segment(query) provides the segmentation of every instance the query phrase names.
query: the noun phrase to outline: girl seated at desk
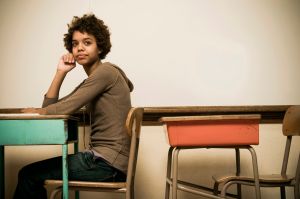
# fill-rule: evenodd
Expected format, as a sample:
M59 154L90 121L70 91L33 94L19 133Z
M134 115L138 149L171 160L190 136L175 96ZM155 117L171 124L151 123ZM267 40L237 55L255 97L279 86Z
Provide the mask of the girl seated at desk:
M64 44L69 53L62 56L59 60L56 73L47 93L44 97L43 108L39 109L29 108L22 111L26 113L53 114L71 114L86 106L91 120L91 135L89 141L89 148L85 151L68 156L68 171L70 180L105 181L126 181L126 176L130 143L130 139L126 132L125 125L126 118L131 106L130 93L133 89L133 85L120 68L111 63L102 61L110 51L111 46L110 39L110 34L107 26L93 14L89 14L81 17L74 17L68 28L68 33L64 35ZM14 196L15 199L40 199L47 198L46 190L43 185L46 179L62 179L62 157L57 157L33 163L22 168L19 173L17 187ZM58 101L59 91L66 74L76 67L76 62L83 67L88 77L72 92Z

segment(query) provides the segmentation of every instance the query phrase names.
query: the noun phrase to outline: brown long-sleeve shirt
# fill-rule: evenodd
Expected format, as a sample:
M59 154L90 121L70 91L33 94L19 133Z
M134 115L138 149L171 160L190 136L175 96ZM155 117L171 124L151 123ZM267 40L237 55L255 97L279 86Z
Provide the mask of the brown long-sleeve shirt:
M71 114L83 107L86 106L91 116L91 124L90 149L99 154L113 166L118 169L126 173L127 169L130 143L129 137L126 131L125 124L128 112L131 107L130 93L133 89L133 85L122 70L113 64L106 62L99 65L95 71L67 96L59 100L56 98L50 98L44 97L43 106L46 110L46 114Z

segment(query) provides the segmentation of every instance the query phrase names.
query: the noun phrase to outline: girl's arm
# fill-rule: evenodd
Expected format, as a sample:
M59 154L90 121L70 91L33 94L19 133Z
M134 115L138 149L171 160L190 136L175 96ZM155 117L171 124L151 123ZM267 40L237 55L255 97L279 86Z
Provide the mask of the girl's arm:
M67 73L69 72L76 66L75 61L73 55L69 53L70 54L66 54L61 57L58 64L56 73L52 82L46 94L46 97L49 98L58 98L59 94L59 91L63 81Z
M60 59L58 64L56 73L48 90L46 94L46 97L49 98L58 98L60 89L66 75L69 72L76 66L75 60L72 54L70 53L63 55ZM45 109L41 108L26 108L21 111L24 113L35 113L44 114L46 113Z

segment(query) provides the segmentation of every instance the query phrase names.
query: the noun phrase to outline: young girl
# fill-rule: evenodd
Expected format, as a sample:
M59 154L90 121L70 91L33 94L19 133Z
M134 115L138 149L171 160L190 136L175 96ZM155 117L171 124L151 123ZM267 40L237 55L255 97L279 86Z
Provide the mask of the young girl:
M87 110L91 117L91 133L89 141L89 148L85 151L68 156L69 174L69 180L108 181L125 181L129 153L130 141L125 128L125 122L128 112L131 107L130 93L133 89L133 85L122 70L116 66L108 62L102 63L101 60L105 58L111 48L109 28L99 19L91 14L80 17L74 17L72 21L69 25L68 32L64 38L65 47L70 52L64 55L60 58L54 78L44 98L43 104L43 108L39 109L29 108L22 111L26 113L53 114L71 114L86 106ZM47 198L46 189L43 187L45 179L62 179L62 157L56 157L51 159L34 163L26 166L20 170L18 177L18 182L14 197L16 199L40 199ZM72 92L67 96L58 100L59 91L63 81L68 72L76 67L76 62L82 65L88 77Z

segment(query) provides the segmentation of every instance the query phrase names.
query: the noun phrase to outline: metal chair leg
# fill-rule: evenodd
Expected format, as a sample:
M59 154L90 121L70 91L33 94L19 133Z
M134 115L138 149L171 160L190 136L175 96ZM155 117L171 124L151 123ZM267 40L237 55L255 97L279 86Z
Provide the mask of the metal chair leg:
M295 199L299 199L300 197L300 187L299 189L300 183L300 152L299 155L297 167L295 177L296 175L295 179L294 192L294 197Z
M62 187L57 187L56 189L51 192L50 199L55 199L58 194L62 192Z
M255 185L256 199L260 199L261 197L260 191L259 178L257 159L257 157L254 149L251 146L247 149L250 151L252 158L253 170Z
M222 198L226 198L227 189L233 184L237 184L239 182L237 181L230 181L226 183L222 188L220 196Z
M286 199L286 196L285 187L280 187L280 193L281 199Z
M177 199L177 189L178 173L178 156L180 149L179 149L175 147L174 149L173 158L173 169L172 174L173 172L172 178L173 176L172 183L172 199Z
M134 199L134 183L132 183L132 186L130 186L129 190L126 191L126 199Z
M300 197L300 195L299 190L300 192L299 188L299 184L296 184L294 188L294 197L295 199L299 199Z
M213 193L214 195L218 195L218 191L219 183L215 182L214 185Z
M174 148L172 147L170 147L168 152L167 163L167 169L166 180L165 195L165 199L169 199L170 191L170 186L171 186L168 181L169 180L171 179L171 167L172 157L172 153Z
M239 148L235 148L236 158L236 176L239 176L240 174L240 152ZM242 198L241 193L241 184L237 184L237 199L241 199Z
M253 171L254 179L254 183L256 195L256 199L260 199L261 197L260 191L259 178L258 168L257 163L257 159L255 151L250 145L249 147L245 148L248 149L250 151L252 159ZM235 181L230 181L226 183L223 187L221 191L221 197L225 197L226 195L227 189L233 184L241 184L244 182L237 180L233 180ZM238 191L240 191L239 189ZM238 169L237 170L238 172Z

